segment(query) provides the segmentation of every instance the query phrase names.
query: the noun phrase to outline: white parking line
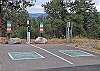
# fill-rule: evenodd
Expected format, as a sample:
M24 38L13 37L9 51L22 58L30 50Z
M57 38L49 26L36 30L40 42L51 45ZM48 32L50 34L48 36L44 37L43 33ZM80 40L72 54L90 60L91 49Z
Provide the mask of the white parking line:
M14 59L10 53L9 51L8 54L13 61Z
M89 50L82 48L80 48L76 47L76 48L87 51L97 54L100 54L99 52Z
M40 47L38 47L34 45L31 44L31 46L35 47L44 51L60 59L70 64L75 64L70 61L59 56L47 50Z
M41 57L41 58L45 58L45 57L36 52L33 53L35 53Z

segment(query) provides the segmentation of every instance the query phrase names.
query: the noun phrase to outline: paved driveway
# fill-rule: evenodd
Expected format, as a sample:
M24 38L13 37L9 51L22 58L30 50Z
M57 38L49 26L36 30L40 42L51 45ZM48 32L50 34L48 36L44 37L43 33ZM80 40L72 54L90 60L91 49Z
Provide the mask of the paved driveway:
M42 44L40 45L31 46L33 45L18 44L20 45L0 45L0 69L1 69L0 71L83 71L81 70L86 71L100 71L100 66L99 68L100 64L99 66L100 62L100 55L98 54L93 53L89 52L90 53L96 55L94 56L84 57L80 57L76 58L70 57L59 52L58 53L59 48L61 50L67 50L71 49L76 50L76 48L64 45L57 45L59 44L51 45L53 44L47 45L49 44L43 45ZM8 52L31 52L34 51L40 54L46 58L35 59L33 60L23 60L15 61L11 60L9 56L8 57ZM71 64L72 63L74 64Z

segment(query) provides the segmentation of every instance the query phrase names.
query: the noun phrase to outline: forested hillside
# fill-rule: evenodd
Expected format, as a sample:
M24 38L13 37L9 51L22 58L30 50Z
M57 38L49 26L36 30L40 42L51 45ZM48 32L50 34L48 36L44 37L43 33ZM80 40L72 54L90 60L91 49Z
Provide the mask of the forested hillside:
M62 0L53 0L49 2L46 2L48 3L42 5L42 8L43 6L46 13L46 16L40 16L36 18L33 18L33 15L28 14L26 10L23 11L18 9L22 9L19 6L19 2L17 3L16 1L16 7L11 5L9 6L5 9L3 8L7 5L4 5L1 7L2 11L1 15L3 22L3 24L1 28L2 33L4 33L4 31L6 28L6 20L10 20L12 24L12 30L11 37L15 37L26 38L27 26L27 19L31 20L30 21L31 31L31 38L35 38L39 36L39 26L42 22L44 26L44 29L43 36L47 38L65 38L66 36L66 27L68 22L72 22L71 23L73 27L73 37L78 36L82 37L95 38L99 38L100 36L100 13L97 12L95 5L96 4L91 1L93 0L75 0L75 2ZM25 7L30 4L26 3L25 4L24 3ZM6 34L6 31L5 32Z
M43 6L45 9L45 11L48 15L49 16L45 19L47 19L47 23L46 24L49 28L49 30L51 26L53 28L49 31L48 32L54 36L56 37L60 37L58 36L62 37L66 35L65 33L66 29L64 28L66 28L66 24L70 21L73 25L73 36L77 36L96 38L99 36L100 24L99 17L100 19L100 13L97 12L95 5L96 4L91 1L93 0L75 0L75 2L60 0L54 0L50 2L48 2L44 5Z

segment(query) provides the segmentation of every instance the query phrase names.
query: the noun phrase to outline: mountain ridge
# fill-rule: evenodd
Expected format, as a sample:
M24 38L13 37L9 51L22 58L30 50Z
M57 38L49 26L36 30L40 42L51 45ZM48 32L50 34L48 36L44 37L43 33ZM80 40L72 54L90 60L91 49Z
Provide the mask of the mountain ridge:
M41 16L46 17L47 15L47 13L32 13L34 14L30 13L29 12L29 16L33 18L37 18Z

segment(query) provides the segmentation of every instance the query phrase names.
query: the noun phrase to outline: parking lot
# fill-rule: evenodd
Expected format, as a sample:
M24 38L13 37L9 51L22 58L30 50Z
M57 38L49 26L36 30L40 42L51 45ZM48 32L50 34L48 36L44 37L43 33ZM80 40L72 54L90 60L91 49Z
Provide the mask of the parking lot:
M100 71L100 66L99 68L100 60L100 55L92 52L86 51L76 48L72 46L69 46L61 44L39 44L35 45L29 44L31 45L23 44L14 45L10 45L6 44L8 45L0 45L0 71L68 71L66 70L71 71ZM26 58L26 56L30 57L30 59ZM28 54L26 53L29 52ZM32 57L30 56L33 55ZM25 58L22 58L23 57Z

